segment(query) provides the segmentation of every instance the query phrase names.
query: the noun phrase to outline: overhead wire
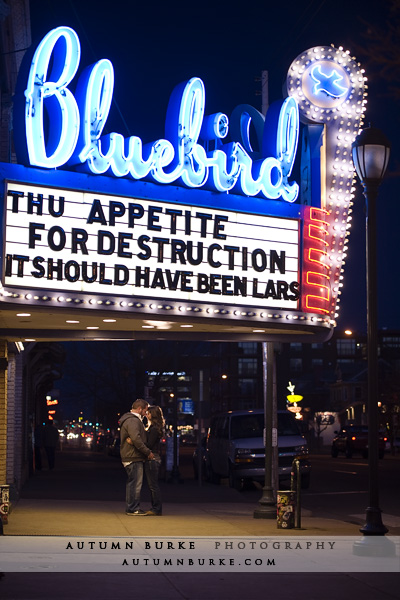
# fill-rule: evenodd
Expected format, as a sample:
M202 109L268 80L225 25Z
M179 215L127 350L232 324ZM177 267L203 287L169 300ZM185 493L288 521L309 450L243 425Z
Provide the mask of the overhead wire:
M85 27L81 20L72 0L69 0L69 4L76 19L78 23L89 49L95 61L99 60L98 59L90 40ZM118 102L113 95L112 103L115 107L124 126L127 134L130 135L130 131L126 121L123 115Z
M293 55L293 48L296 43L299 39L304 33L310 25L320 11L326 3L326 0L319 0L319 4L313 11L308 18L307 14L313 9L313 5L315 5L315 0L310 0L310 1L305 9L302 14L302 22L307 17L307 21L301 26L301 29L299 29L299 20L294 24L291 31L285 38L285 42L278 51L278 55L285 53L288 58ZM290 44L286 44L286 40L290 40Z

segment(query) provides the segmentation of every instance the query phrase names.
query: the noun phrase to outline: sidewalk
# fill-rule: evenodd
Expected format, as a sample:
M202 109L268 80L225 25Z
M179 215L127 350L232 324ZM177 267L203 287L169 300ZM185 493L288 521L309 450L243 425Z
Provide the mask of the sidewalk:
M253 518L254 505L234 503L225 506L213 503L169 503L165 509L162 518L144 518L129 517L124 514L124 502L101 501L45 500L22 499L11 514L8 525L3 526L5 536L25 535L70 536L217 536L269 536L304 535L308 536L351 535L358 535L361 524L347 523L332 519L313 516L308 511L302 510L301 529L278 529L276 519L257 519Z
M330 515L313 514L308 510L302 508L300 529L278 529L276 518L258 519L252 517L263 492L257 490L249 495L232 489L224 481L220 486L204 482L200 485L193 478L191 465L183 460L180 468L185 483L172 483L160 482L164 504L162 518L148 517L129 517L125 515L125 474L118 460L101 454L64 452L58 454L56 468L52 471L43 470L35 473L24 486L21 497L12 509L8 524L4 525L4 535L134 536L245 536L268 536L303 535L358 535L362 520L341 520ZM144 508L150 508L147 487L145 483L142 496ZM400 535L400 527L390 529L390 535Z

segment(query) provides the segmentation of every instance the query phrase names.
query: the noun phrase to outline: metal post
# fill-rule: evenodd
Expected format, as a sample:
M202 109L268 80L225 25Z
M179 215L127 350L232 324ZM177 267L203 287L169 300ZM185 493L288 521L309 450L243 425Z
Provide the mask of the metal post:
M272 487L274 491L274 497L276 501L277 490L279 489L279 459L278 436L278 426L277 403L277 388L276 365L274 347L274 343L268 343L268 348L269 360L271 360L272 366L271 364L272 381L271 385L272 389Z
M199 370L199 387L198 410L198 445L197 449L198 455L198 482L199 486L202 486L202 475L204 464L203 466L202 453L202 413L203 391L203 370Z
M296 492L296 521L295 528L300 529L301 527L301 481L300 460L296 458L292 462L291 481L291 490ZM296 480L296 490L294 483Z
M268 343L262 342L263 362L264 405L264 434L265 456L265 477L262 497L259 501L259 507L255 509L253 514L254 518L276 518L277 511L272 483L272 434L273 412L273 386L274 356L273 343Z
M177 386L177 372L175 368L174 375L174 386L173 409L173 466L170 478L168 483L182 483L183 481L180 475L179 464L179 452L178 429L178 409Z
M367 345L368 367L368 403L367 407L368 421L368 449L369 505L366 511L366 524L359 530L365 535L384 535L388 530L382 522L381 513L379 506L378 457L379 416L378 409L378 351L377 328L377 301L376 218L376 201L378 193L378 185L369 183L364 185L364 194L366 201L366 258L367 278L366 282L367 288Z

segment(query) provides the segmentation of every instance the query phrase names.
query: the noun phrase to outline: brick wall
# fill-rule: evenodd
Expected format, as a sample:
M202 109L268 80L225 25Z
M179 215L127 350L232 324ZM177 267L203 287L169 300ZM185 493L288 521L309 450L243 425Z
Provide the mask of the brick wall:
M27 443L24 422L24 418L23 379L23 357L22 353L11 353L9 348L7 383L7 456L6 471L7 483L15 489L16 495L27 478L26 469L26 451Z

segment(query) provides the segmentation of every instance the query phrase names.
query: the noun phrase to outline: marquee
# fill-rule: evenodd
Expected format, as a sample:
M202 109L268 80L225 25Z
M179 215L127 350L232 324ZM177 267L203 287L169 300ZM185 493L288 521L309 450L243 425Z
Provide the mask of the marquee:
M286 97L270 106L265 117L251 106L240 105L230 117L222 112L207 116L205 83L196 76L174 88L166 112L165 137L145 145L135 134L125 139L119 132L103 134L113 97L114 75L112 63L104 58L75 77L81 61L79 36L69 27L59 27L48 33L34 51L27 69L21 70L14 106L15 144L19 165L0 164L4 202L1 307L27 305L47 310L96 311L158 321L201 324L204 330L233 323L268 336L304 335L326 340L335 326L350 225L354 175L350 147L361 125L366 103L364 72L346 50L329 47L312 48L295 59L287 72Z

